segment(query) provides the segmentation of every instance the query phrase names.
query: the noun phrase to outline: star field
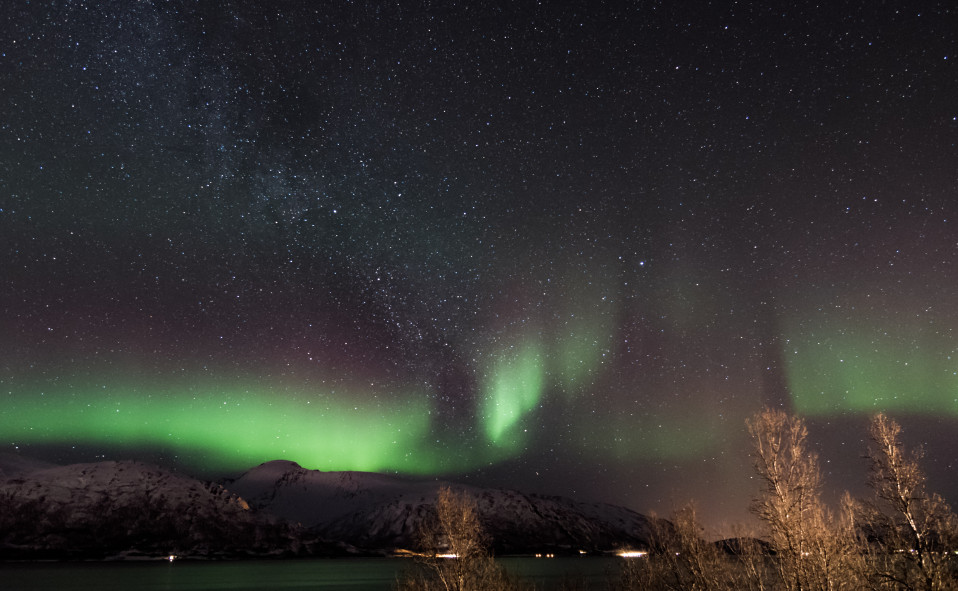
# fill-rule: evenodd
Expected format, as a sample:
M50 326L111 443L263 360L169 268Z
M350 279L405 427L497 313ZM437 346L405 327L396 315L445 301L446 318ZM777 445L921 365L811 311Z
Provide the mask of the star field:
M237 470L280 457L316 469L393 471L608 500L648 512L695 497L714 522L738 519L752 494L744 419L766 404L807 416L834 490L861 486L864 424L879 409L900 417L912 442L925 445L933 487L958 503L953 430L958 422L958 194L958 18L948 2L849 5L621 2L595 3L99 2L46 0L4 10L0 68L0 440L6 451L66 462L134 456L210 473Z

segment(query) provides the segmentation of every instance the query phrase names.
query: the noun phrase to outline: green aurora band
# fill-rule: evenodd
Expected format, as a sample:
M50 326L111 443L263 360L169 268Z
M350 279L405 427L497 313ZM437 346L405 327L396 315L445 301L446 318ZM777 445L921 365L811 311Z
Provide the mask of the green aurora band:
M848 412L868 414L879 412L958 416L958 359L955 341L926 328L859 315L850 319L831 319L819 316L816 322L793 326L783 344L783 353L788 384L796 412L810 416L825 416ZM888 331L887 326L895 326L895 332Z
M28 444L45 443L153 447L177 453L183 462L221 469L236 469L279 458L294 460L306 467L327 470L399 471L414 474L435 473L447 468L448 459L430 444L430 410L423 396L399 396L389 402L378 400L358 402L333 394L273 392L242 387L225 387L214 383L173 392L171 388L127 387L71 388L69 393L46 391L37 402L6 405L0 433L7 441Z
M482 377L472 437L457 437L437 421L432 393L398 384L370 389L361 383L343 387L313 387L307 382L287 386L259 376L176 378L160 375L121 375L104 370L94 382L61 376L54 384L44 381L14 385L0 413L0 437L13 444L100 445L111 450L131 446L171 453L182 463L209 469L242 469L272 459L290 459L310 469L396 472L419 475L460 473L520 456L540 437L543 405L550 404L570 417L581 453L627 461L652 458L681 459L712 452L724 429L706 420L665 412L625 416L596 406L595 388L617 387L608 381L606 360L616 355L613 326L621 307L609 285L577 282L573 272L563 280L568 287L559 298L561 312L555 317L527 324L509 340L511 344L475 352ZM667 317L673 323L694 314L683 299Z

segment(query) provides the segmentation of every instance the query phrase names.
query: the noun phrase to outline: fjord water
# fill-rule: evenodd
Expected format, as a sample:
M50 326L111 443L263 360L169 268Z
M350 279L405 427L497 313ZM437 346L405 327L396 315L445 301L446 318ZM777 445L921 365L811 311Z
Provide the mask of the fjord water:
M124 591L197 591L218 590L253 591L304 590L313 589L325 591L387 591L392 589L398 576L414 564L407 559L391 558L358 558L225 562L162 562L64 563L0 563L0 588L6 591L71 590ZM549 559L507 557L499 560L509 571L535 583L537 589L544 591L556 590L565 579L572 579L585 584L588 589L605 589L609 576L619 564L619 559L590 557L560 557Z

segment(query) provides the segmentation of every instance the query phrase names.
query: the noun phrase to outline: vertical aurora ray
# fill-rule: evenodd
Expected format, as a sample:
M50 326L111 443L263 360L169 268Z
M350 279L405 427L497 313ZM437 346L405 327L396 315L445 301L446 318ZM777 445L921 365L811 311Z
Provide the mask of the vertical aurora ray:
M605 282L592 282L580 277L578 285L570 280L567 294L563 294L560 316L561 320L556 326L551 358L552 374L567 397L572 397L580 393L595 376L602 362L603 356L610 352L616 310L614 297L607 295Z
M484 432L489 441L500 447L505 447L515 450L519 449L525 439L521 430L523 417L534 409L542 397L544 382L542 353L539 344L534 342L526 342L514 350L510 349L500 353L492 367L485 385L482 409Z

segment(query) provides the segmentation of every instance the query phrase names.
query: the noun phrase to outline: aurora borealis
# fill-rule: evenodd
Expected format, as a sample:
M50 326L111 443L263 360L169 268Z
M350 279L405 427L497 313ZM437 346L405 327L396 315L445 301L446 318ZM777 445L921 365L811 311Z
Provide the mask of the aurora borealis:
M806 416L833 490L861 486L866 419L881 409L902 420L910 443L924 445L932 487L957 504L958 408L958 19L950 3L892 2L874 6L650 2L566 3L142 2L46 0L4 10L0 69L0 439L2 451L62 462L134 457L217 475L279 458L317 469L387 471L604 500L659 513L691 496L714 523L741 518L752 494L744 419L766 404Z

